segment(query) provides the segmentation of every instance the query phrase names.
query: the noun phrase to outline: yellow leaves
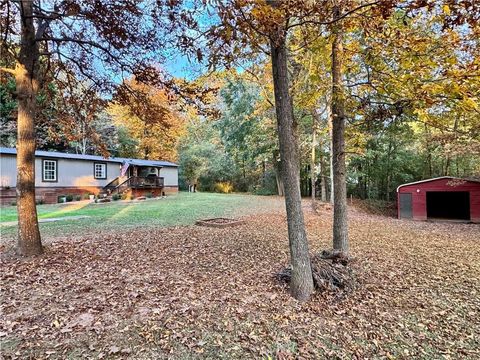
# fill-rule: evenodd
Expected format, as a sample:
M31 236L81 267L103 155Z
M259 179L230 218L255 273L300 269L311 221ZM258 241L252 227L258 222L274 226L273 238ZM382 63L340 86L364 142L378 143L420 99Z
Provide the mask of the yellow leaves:
M283 11L277 7L273 7L269 5L263 0L257 0L252 10L251 9L251 14L257 21L261 23L267 27L280 23L284 17Z
M60 329L61 324L58 320L58 319L55 318L53 322L52 320L52 326L58 329L59 327Z
M480 110L479 103L479 99L474 97L466 97L461 101L461 105L465 110L469 111L473 110L476 111Z
M444 13L449 16L450 14L451 16L451 11L449 5L446 4L442 6L444 7L442 8Z
M125 82L117 94L117 101L110 104L106 111L112 116L115 125L122 127L127 130L130 137L135 140L138 145L136 149L128 149L132 152L136 152L138 157L142 158L157 159L176 161L177 155L176 150L176 146L180 137L185 131L185 122L184 117L177 112L173 105L173 100L170 95L166 90L140 83L132 79Z

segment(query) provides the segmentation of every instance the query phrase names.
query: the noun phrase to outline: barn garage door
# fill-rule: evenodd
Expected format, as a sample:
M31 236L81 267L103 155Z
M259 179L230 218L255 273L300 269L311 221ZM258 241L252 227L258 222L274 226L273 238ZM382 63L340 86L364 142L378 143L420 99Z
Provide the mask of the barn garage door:
M442 192L427 192L426 196L427 202L427 217L430 218L447 219L466 220L470 220L470 201L469 192L453 192L446 191Z
M400 199L399 197L400 207L400 218L412 219L412 194L408 193L400 193Z

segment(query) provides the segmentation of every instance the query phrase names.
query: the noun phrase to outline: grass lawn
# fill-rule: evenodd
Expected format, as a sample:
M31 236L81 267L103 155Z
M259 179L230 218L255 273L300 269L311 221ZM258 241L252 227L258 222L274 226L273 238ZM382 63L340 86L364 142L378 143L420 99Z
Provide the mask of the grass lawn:
M349 208L349 234L357 287L350 293L330 291L316 294L308 303L299 303L291 298L286 287L273 276L288 263L288 236L283 200L278 198L234 195L181 194L176 198L135 205L110 204L103 207L91 205L80 211L92 210L97 216L66 226L63 222L42 225L43 232L49 234L51 240L42 256L22 260L5 253L0 264L0 282L2 286L0 321L0 345L3 358L12 359L317 359L480 359L480 226L471 224L414 222L367 214L357 208ZM332 210L321 205L315 213L307 200L304 205L305 219L311 251L316 252L331 246ZM197 217L210 217L225 214L244 215L245 225L224 229L190 226ZM58 206L41 207L42 215L53 214L63 208ZM88 230L75 236L68 231L80 231L79 223ZM131 219L121 211L130 208ZM113 225L101 231L104 221Z
M37 206L38 215L39 219L59 218L73 216L88 216L88 218L47 223L40 224L42 236L48 237L55 236L76 235L92 231L101 231L115 229L123 229L135 227L170 226L189 225L194 224L196 220L208 217L231 216L238 214L245 214L251 212L252 199L259 198L241 194L192 193L181 192L177 195L173 195L163 199L149 200L138 202L117 202L94 204L84 201L64 204L44 205ZM3 240L9 241L16 235L16 225L9 224L17 220L16 206L0 207L0 229ZM266 202L259 201L260 206L256 207L255 212L262 212L262 205ZM268 205L263 210L268 211ZM2 225L7 222L8 226Z

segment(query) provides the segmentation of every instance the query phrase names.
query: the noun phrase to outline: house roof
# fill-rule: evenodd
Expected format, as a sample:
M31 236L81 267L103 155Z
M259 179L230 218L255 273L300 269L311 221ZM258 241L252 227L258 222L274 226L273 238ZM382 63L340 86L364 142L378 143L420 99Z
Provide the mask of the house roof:
M158 160L148 160L113 157L105 158L101 156L76 154L37 150L35 153L35 157L46 157L53 158L72 159L76 160L99 161L107 162L122 163L127 162L132 165L143 166L166 167L178 167L178 165L174 163L166 161ZM16 155L17 153L16 148L10 148L0 147L0 154L5 154Z
M472 182L476 182L480 183L480 180L475 179L471 178L461 178L449 176L441 176L443 177L439 177L422 180L414 182L408 183L403 184L397 187L397 191L398 193L400 188L405 186L412 185L416 184L429 182L437 180L446 179L452 179L466 181Z

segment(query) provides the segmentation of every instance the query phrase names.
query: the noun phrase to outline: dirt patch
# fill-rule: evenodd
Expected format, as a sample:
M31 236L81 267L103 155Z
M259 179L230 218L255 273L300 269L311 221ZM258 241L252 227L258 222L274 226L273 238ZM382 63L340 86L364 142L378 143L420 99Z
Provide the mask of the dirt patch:
M235 226L242 225L246 222L244 220L240 220L231 218L211 218L209 219L205 219L196 221L196 225L209 227L220 228L234 227Z

